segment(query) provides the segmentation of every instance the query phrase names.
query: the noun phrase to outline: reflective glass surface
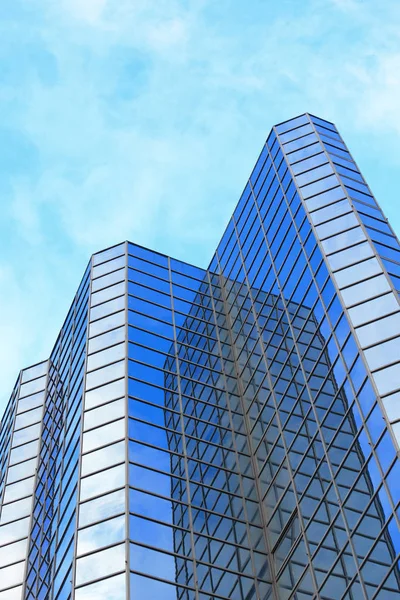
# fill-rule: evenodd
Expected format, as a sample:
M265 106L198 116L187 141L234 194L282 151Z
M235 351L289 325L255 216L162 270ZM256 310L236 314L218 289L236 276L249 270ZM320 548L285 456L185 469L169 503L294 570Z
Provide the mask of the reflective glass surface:
M90 261L49 360L21 371L0 428L0 598L75 600L269 600L389 600L400 595L399 551L400 469L398 456L400 429L400 246L334 125L307 113L273 127L208 269L203 269L127 242L94 254Z

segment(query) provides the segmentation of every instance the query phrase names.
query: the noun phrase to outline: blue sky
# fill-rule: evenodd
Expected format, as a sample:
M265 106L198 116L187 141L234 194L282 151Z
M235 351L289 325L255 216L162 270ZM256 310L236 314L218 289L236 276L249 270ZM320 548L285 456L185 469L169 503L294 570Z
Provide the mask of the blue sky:
M126 238L187 261L206 267L272 124L308 110L337 124L395 230L400 234L400 214L397 179L400 165L400 4L391 0L282 0L278 2L263 0L60 0L15 0L0 3L0 182L2 217L0 224L0 329L3 341L0 346L1 382L0 412L7 401L19 369L48 356L91 253Z

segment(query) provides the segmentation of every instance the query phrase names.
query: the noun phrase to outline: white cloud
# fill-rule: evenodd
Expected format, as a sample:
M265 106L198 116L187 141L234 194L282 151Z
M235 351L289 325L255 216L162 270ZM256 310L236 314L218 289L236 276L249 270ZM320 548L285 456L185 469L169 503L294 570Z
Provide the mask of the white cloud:
M13 200L10 209L10 216L17 222L22 237L28 242L35 244L43 242L43 238L41 230L40 216L36 206L32 202L30 186L29 182L20 181L15 184L13 191Z
M62 0L61 6L73 17L88 23L92 25L97 24L101 21L102 16L108 0Z
M358 0L330 0L333 6L337 8L342 11L346 12L358 10L363 10L363 3Z
M391 53L378 56L373 67L368 68L364 65L353 72L360 88L362 88L362 102L360 102L360 108L357 120L361 128L367 126L375 130L382 131L382 128L390 127L390 130L395 132L400 136L400 51L397 53Z
M183 19L175 18L157 24L149 29L148 38L150 43L155 49L159 51L172 46L180 45L188 40L188 34L187 25Z

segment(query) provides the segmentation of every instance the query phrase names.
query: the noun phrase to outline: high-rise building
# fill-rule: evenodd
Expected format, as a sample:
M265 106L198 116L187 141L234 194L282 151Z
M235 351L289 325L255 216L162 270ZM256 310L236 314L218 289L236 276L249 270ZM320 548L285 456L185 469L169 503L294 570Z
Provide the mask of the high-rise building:
M209 267L205 270L126 242L93 255L49 359L21 371L2 420L0 436L0 600L267 600L397 600L400 596L400 459L400 245L334 125L307 114L273 127Z

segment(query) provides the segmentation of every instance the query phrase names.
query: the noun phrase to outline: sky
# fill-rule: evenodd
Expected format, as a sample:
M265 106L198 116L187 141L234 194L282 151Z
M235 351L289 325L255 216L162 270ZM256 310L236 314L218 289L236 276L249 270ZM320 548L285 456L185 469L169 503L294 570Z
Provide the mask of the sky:
M48 357L91 254L126 239L206 268L272 125L306 111L335 122L396 232L400 235L400 212L397 180L400 168L400 4L391 0L247 0L15 0L0 3L0 336L0 372L1 376L0 407L1 415L20 369Z

